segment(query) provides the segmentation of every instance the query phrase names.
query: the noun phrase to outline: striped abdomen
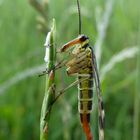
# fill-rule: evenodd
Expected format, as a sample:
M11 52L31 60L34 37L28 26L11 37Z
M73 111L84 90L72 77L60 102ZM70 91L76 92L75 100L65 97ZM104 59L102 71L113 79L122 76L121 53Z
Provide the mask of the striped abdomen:
M78 86L78 109L80 114L81 122L83 122L83 118L84 120L83 116L86 117L87 122L90 122L90 114L92 111L92 105L93 89L93 80L92 67L88 67L86 68L81 70L81 72L79 74L82 76L78 76L79 83ZM81 75L84 74L82 75L87 74L89 75L89 78L85 80L84 80L85 78L86 77Z

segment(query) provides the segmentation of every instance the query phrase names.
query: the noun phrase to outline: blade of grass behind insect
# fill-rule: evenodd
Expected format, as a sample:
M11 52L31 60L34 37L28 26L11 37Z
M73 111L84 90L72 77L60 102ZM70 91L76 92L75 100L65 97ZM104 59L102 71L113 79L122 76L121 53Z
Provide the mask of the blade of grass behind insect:
M101 58L102 52L102 45L106 35L107 29L109 25L111 15L113 11L114 2L116 1L113 0L108 0L106 1L105 10L102 16L98 22L97 20L97 26L98 34L97 39L95 45L95 53L97 62L97 66L99 69L100 65ZM98 15L96 16L98 17ZM98 19L100 18L96 18Z
M136 72L137 70L136 75L136 90L134 96L135 94L134 99L134 111L133 126L133 140L139 140L139 135L140 137L139 133L140 125L140 108L139 110L140 102L140 93L139 95L140 91L139 93L140 89L140 54L139 52L137 57L137 61ZM139 28L138 27L137 39L136 41L138 45L138 49L140 50L140 43L139 39L140 35L140 26L138 26ZM139 25L140 21L138 17L138 22L137 22L138 24L136 25ZM140 17L140 14L137 16ZM138 11L140 11L139 9Z
M48 50L48 56L49 54L47 65L47 69L50 71L49 76L46 76L46 82L45 93L44 97L41 111L40 128L40 140L47 140L48 138L48 127L50 115L50 111L49 109L50 105L54 99L55 95L55 90L53 90L55 83L55 71L51 69L53 69L54 68L56 56L54 55L56 55L55 46L55 20L53 20L53 22L51 30L48 34L47 36L48 38L48 42L44 43L47 44Z
M117 63L121 63L121 62L130 58L132 58L136 56L139 52L140 51L137 46L133 46L135 47L126 48L122 50L117 54L113 55L109 61L103 66L102 66L100 74L101 74L100 77L101 77L101 81L103 81L106 77L107 73L113 69Z

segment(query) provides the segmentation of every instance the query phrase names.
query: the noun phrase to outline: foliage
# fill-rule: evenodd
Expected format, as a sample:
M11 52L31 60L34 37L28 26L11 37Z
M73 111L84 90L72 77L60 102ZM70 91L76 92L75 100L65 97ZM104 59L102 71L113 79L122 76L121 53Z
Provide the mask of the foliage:
M28 1L22 1L16 0L12 1L4 0L0 0L0 68L1 66L0 73L1 74L0 83L0 139L23 140L34 140L39 139L39 128L41 107L44 94L45 81L45 77L38 78L38 73L45 69L43 60L45 49L43 46L45 38L44 34L36 30L36 17L40 15L37 10L34 10L31 6ZM106 120L105 137L109 140L140 140L140 134L135 133L140 131L139 120L140 122L140 114L138 106L140 102L139 87L140 57L137 58L139 42L139 29L138 24L139 14L139 0L134 1L130 0L116 0L112 6L111 16L108 19L107 27L104 31L104 37L101 44L100 63L100 75L102 75L104 69L110 62L114 63L112 68L104 74L105 76L102 81L102 93L105 104ZM52 111L53 115L50 119L49 140L75 140L79 139L84 140L85 138L81 128L77 108L77 88L73 87L66 92L55 104ZM76 5L76 1L60 0L58 1L53 0L48 1L47 16L45 27L49 28L49 25L53 18L56 18L57 34L56 45L58 48L68 41L76 37L78 33L78 17ZM106 5L107 1L99 0L80 0L82 13L82 32L90 37L92 46L97 43L97 41L101 36L99 32L99 22L102 28L104 26L104 22L102 22L102 18L106 10ZM65 68L56 71L56 81L58 90L65 87L75 80L75 77L68 77L66 74ZM94 109L92 115L92 127L94 134L97 140L97 108L96 94L94 94ZM123 49L127 51L131 49L137 48L131 57L123 57L121 53ZM119 56L122 58L117 61L117 63L111 60ZM62 58L61 54L58 54L58 61Z

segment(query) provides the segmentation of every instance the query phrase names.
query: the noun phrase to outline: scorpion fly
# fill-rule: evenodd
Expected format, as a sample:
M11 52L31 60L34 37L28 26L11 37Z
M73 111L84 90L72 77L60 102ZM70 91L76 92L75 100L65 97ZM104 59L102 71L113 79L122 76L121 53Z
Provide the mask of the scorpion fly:
M80 35L75 39L67 43L61 48L61 52L64 52L71 47L72 47L75 45L76 45L72 51L72 54L71 54L73 58L66 63L67 69L67 73L69 76L73 75L77 75L78 79L78 109L80 114L80 118L82 126L87 138L87 140L93 140L93 138L90 127L90 117L92 110L93 90L93 84L95 81L96 90L98 98L98 113L99 119L98 117L99 123L99 140L104 140L104 114L103 101L102 101L100 85L99 77L97 69L96 60L93 49L89 46L89 39L88 37L84 35Z
M72 84L60 92L59 93L51 104L50 109L55 102L66 90L67 89L76 84L78 84L78 109L79 111L81 124L84 131L88 140L93 140L93 138L90 126L90 118L92 110L93 92L93 86L95 83L98 102L98 114L99 134L99 140L104 140L104 121L105 115L104 111L102 98L101 94L101 90L99 76L97 68L96 59L94 52L94 51L91 46L90 48L89 42L89 38L85 35L81 34L81 16L80 9L79 0L77 0L78 11L79 15L79 36L71 41L63 45L61 49L59 51L60 53L68 51L70 56L68 61L67 59L63 64L59 64L54 68L57 69L65 65L67 68L67 72L68 76L77 75L77 82L72 83ZM73 49L72 50L72 51L69 50Z
M89 42L89 38L85 35L81 34L81 18L80 9L79 0L77 0L78 11L79 15L79 36L71 41L65 44L60 50L60 52L65 52L69 50L71 48L73 49L70 54L72 58L65 64L67 68L67 73L69 76L74 75L76 74L78 78L78 109L80 114L80 118L82 126L87 138L87 140L93 140L93 137L91 132L90 123L90 117L92 110L93 89L93 85L95 81L96 90L98 101L98 112L99 132L99 140L104 140L104 118L105 114L104 111L102 98L101 93L101 89L100 85L99 76L97 68L96 60L94 52L92 48L90 47Z

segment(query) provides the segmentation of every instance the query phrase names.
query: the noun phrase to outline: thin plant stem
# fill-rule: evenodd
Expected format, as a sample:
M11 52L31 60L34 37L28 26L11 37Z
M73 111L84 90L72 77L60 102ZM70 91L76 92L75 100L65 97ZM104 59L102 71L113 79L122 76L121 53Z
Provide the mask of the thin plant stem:
M140 55L138 55L137 60L137 69L136 76L137 74L136 79L136 90L134 96L134 118L133 122L134 120L133 125L133 140L139 140L139 137L138 139L139 135L139 120L140 108L139 110L140 102L140 98L139 94L140 88L140 78L139 80L140 74Z
M136 72L137 70L136 75L136 90L134 96L135 94L134 99L134 112L133 127L133 140L139 140L140 122L140 108L139 110L140 102L140 93L139 95L140 91L139 93L140 89L140 53L138 53L137 57L137 61ZM138 26L138 30L137 39L136 41L138 45L139 43L138 48L139 50L140 48L140 43L139 39L140 35L140 27ZM139 19L138 21L138 25L139 25L140 21ZM139 14L138 16L140 17Z
M46 54L48 57L47 64L47 68L49 72L48 77L46 74L46 82L45 93L44 97L41 111L40 126L40 140L47 140L48 138L48 134L49 120L51 112L50 110L50 106L55 97L55 70L53 70L53 69L55 65L56 57L55 42L54 44L55 40L55 20L53 20L53 22L51 30L48 34L47 37L45 45L46 47Z

